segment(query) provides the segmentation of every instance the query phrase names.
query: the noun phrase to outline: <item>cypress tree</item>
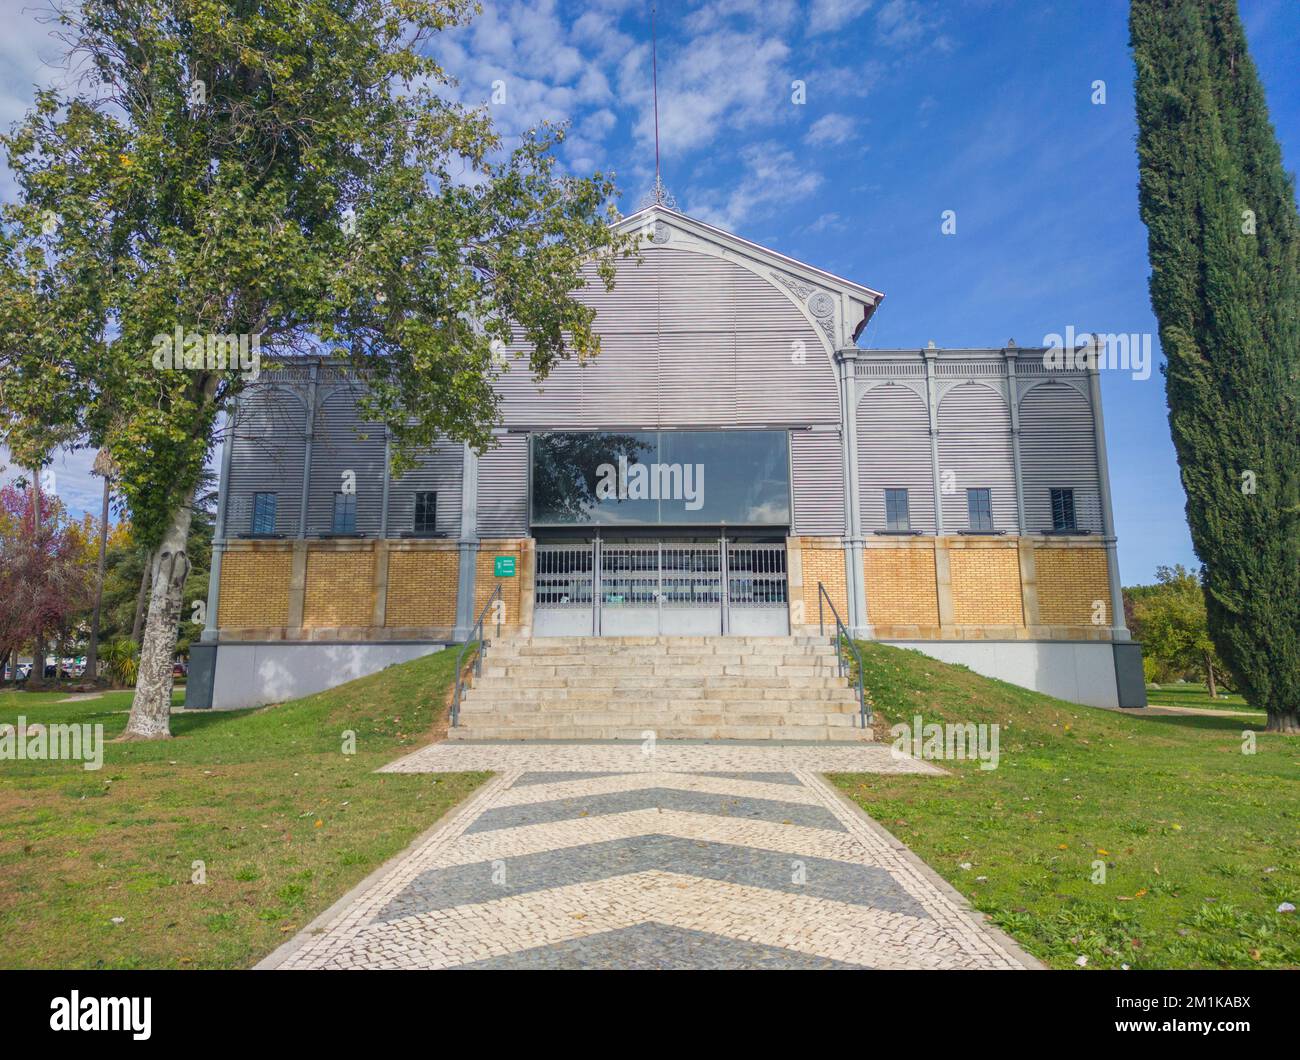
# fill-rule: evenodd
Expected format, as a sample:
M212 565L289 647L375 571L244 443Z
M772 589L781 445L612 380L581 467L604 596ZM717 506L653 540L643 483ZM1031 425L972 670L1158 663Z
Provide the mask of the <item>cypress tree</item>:
M1300 732L1300 354L1300 232L1293 178L1285 171L1259 79L1249 55L1235 0L1131 0L1130 35L1135 58L1141 217L1149 230L1150 292L1164 354L1169 420L1187 499L1186 511L1194 547L1204 566L1208 625L1219 652L1235 674L1248 701L1267 710L1269 731Z

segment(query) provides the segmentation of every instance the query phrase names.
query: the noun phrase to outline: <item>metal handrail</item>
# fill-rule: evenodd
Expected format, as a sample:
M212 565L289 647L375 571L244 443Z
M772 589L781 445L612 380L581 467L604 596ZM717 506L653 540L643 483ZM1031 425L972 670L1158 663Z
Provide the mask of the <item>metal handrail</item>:
M484 638L484 622L488 611L496 600L503 604L502 584L498 581L493 591L489 596L476 621L469 631L469 635L458 654L455 673L455 687L450 722L451 727L458 727L461 698L465 683L463 672L464 655L471 645L477 643L479 647L474 663L475 676L481 676L483 656L491 642ZM501 627L500 612L498 612L496 627L497 640L501 635Z
M823 600L829 606L836 623L836 654L840 677L844 676L847 663L841 650L841 645L847 643L853 655L856 666L857 688L860 710L861 726L864 730L873 719L873 714L866 697L863 676L863 668L860 650L839 615L832 600L823 583L819 581L818 585L819 597L818 602L820 635L825 636Z

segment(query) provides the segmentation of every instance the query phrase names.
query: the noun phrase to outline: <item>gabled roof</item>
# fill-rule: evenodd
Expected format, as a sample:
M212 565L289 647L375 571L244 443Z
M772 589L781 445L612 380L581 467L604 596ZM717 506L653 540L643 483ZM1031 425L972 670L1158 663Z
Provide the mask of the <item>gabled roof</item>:
M615 222L614 228L623 231L645 226L650 216L706 244L711 244L728 257L742 259L757 271L776 270L790 277L833 292L849 302L860 307L861 317L855 322L852 334L856 338L884 296L882 292L836 275L730 233L660 204L653 204Z

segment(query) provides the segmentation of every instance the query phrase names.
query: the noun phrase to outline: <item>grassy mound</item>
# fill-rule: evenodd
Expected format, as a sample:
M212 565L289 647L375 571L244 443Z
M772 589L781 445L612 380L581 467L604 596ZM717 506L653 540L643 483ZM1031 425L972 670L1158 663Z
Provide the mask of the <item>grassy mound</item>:
M951 773L945 778L840 774L834 781L1030 951L1053 966L1074 967L1081 956L1089 967L1272 967L1300 965L1300 914L1276 912L1284 901L1300 906L1300 739L1262 733L1263 717L1138 717L1063 702L898 648L864 642L864 672L876 706L878 736L887 740L889 726L921 716L925 722L999 725L1000 762L992 771L970 761L938 762Z
M446 650L304 699L261 710L176 715L171 741L106 745L103 769L86 772L78 762L0 762L0 953L8 967L239 967L254 964L472 791L486 775L379 775L374 769L426 741L443 712L456 654ZM103 723L108 740L124 729L131 693L60 704L61 694L0 693L0 721ZM355 733L355 754L343 753L348 732Z

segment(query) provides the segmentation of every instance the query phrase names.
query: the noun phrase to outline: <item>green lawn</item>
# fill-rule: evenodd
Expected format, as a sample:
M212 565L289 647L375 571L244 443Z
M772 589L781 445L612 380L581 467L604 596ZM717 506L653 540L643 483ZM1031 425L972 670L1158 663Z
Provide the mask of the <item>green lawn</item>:
M244 967L258 961L481 784L485 774L423 775L375 774L374 769L428 740L449 688L456 652L445 651L315 696L258 711L174 715L172 741L107 744L103 769L85 772L80 763L0 761L0 963L7 967ZM58 705L64 693L0 693L0 722L101 722L109 739L125 726L131 693L110 693L97 700ZM342 753L345 729L356 733L356 754ZM191 882L196 859L205 864L206 883Z
M939 762L952 773L946 777L840 775L831 779L1032 953L1054 967L1072 967L1080 955L1093 967L1151 968L1300 966L1300 914L1275 912L1283 901L1300 906L1300 738L1262 733L1262 719L1203 716L1136 717L1070 704L890 646L863 643L864 673L876 705L878 733L919 713L925 721L1000 724L1000 764L988 772L969 762ZM1242 754L1244 730L1257 732L1257 754ZM1090 882L1097 860L1106 864L1105 883Z
M1152 687L1148 686L1147 693L1149 705L1174 706L1198 709L1211 709L1258 712L1262 717L1265 711L1247 704L1243 697L1235 693L1220 693L1220 697L1212 699L1205 684L1187 683L1185 684L1169 684Z

